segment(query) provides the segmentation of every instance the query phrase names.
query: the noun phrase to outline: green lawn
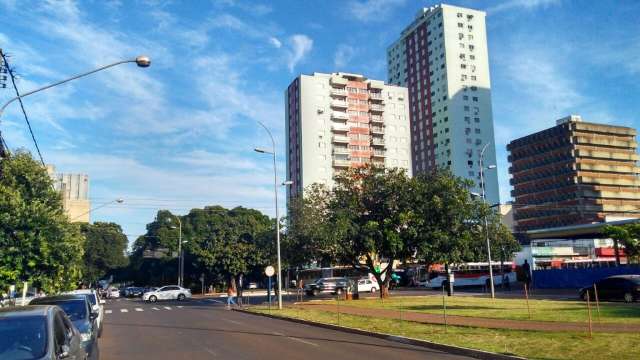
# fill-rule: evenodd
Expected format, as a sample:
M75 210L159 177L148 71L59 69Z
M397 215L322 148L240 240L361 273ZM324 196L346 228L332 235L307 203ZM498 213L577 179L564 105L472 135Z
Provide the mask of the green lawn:
M492 299L484 297L470 296L455 296L446 298L448 315L454 315L521 320L528 320L528 314L525 299ZM576 301L529 300L532 320L547 321L582 322L587 321L587 302ZM341 301L341 305L371 308L378 308L429 313L442 314L443 296L412 296L410 297L395 297L382 301L378 299L366 299L354 301ZM640 304L610 303L600 303L600 322L635 323L640 324ZM593 321L597 321L597 311L594 303L592 310ZM327 303L335 303L334 300Z
M471 348L500 353L508 353L534 359L578 359L585 360L624 359L640 359L640 334L630 333L613 334L605 333L595 333L593 339L589 339L586 333L567 333L501 330L448 326L445 333L445 327L441 325L432 325L377 318L346 315L342 314L338 319L337 314L315 310L285 308L281 310L271 310L272 315L297 318L324 323L335 324L365 330L428 340L434 342ZM251 308L256 312L270 312L265 308Z

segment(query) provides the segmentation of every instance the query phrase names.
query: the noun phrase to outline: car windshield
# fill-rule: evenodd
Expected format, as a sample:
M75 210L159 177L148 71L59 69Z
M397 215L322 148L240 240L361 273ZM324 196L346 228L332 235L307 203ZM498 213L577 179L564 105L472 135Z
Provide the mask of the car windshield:
M13 317L0 319L0 359L9 360L19 360L34 359L43 357L46 351L47 342L46 319L44 316L29 316L25 317Z
M87 315L86 303L82 300L73 300L69 301L50 302L51 305L56 305L63 309L71 321L75 321L85 319Z
M88 299L92 306L97 304L96 297L94 294L86 294L87 299Z

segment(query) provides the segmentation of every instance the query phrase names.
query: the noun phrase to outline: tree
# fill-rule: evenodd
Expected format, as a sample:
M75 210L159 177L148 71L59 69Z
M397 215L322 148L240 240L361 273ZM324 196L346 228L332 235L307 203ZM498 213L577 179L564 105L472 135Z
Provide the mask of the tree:
M94 283L111 271L125 266L129 263L126 254L128 240L120 225L113 223L97 222L92 224L84 224L81 229L86 239L84 251L84 263L83 280L89 283Z
M620 265L619 254L619 246L620 242L624 246L626 255L627 255L628 259L633 259L640 260L640 224L634 223L621 225L618 226L606 225L603 230L603 234L613 239L616 259L617 264Z
M52 181L47 172L28 152L20 151L0 161L0 237L0 289L17 282L26 281L49 292L71 289L76 285L81 275L84 240L77 225L70 223L63 210L60 194L54 190Z

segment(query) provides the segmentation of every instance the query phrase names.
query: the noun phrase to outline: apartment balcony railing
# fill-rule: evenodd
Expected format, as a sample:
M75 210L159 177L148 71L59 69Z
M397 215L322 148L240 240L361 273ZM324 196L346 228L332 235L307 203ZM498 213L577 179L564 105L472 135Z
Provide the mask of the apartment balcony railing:
M375 146L384 146L385 144L385 143L384 139L378 138L373 138L372 140L372 144Z
M383 112L384 110L384 106L372 104L370 107L369 106L371 112Z
M383 123L383 117L379 115L371 115L370 117L370 121L374 123Z
M331 118L335 119L344 120L348 120L349 118L346 112L333 111L331 115Z
M347 132L350 130L350 126L342 124L332 124L331 128L333 132Z
M335 143L349 143L349 137L347 136L341 136L335 135L332 137L332 141Z
M332 96L341 97L345 97L347 96L347 92L345 90L341 89L332 88L330 91L330 93Z
M373 154L373 157L383 158L386 157L385 152L385 151L378 150L374 150L372 156Z
M384 99L381 93L370 93L370 100L378 102L383 101Z
M338 159L333 159L333 166L336 167L350 167L351 163L350 160Z
M348 147L341 147L337 146L333 148L333 153L336 154L350 154L350 151Z
M342 108L346 109L348 106L348 105L346 101L334 100L332 101L331 102L331 106L335 108Z
M373 126L371 128L371 132L375 134L384 134L384 129L383 127Z

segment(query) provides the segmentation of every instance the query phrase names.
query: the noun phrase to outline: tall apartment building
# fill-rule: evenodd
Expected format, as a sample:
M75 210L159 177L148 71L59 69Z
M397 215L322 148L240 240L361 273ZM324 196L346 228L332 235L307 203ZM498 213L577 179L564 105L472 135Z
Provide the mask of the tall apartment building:
M484 156L484 165L496 164L495 146L492 113L488 54L484 12L465 8L446 5L440 5L421 9L412 23L402 31L400 38L387 49L388 83L408 87L412 144L412 165L414 173L435 168L448 168L456 175L473 180L475 184L475 191L480 192L480 179L479 172L480 152L484 145L489 144ZM486 200L491 204L500 202L496 170L485 171Z
M88 223L90 220L90 201L88 197L89 185L89 176L84 174L55 173L55 167L51 165L47 165L47 170L54 183L54 189L60 193L62 198L64 210L71 222L83 222Z
M285 93L286 103L286 119L287 177L294 182L288 194L288 198L294 196L313 183L320 183L332 187L334 174L341 170L370 163L390 167L404 168L411 176L410 155L410 134L408 118L408 97L406 88L392 85L385 85L383 81L368 79L362 75L338 72L330 74L316 73L309 75L301 75L291 83Z
M583 122L579 116L572 115L557 121L557 126L511 141L508 145L512 191L514 202L514 219L516 223L516 231L523 231L640 217L640 180L638 176L636 130L631 128Z

